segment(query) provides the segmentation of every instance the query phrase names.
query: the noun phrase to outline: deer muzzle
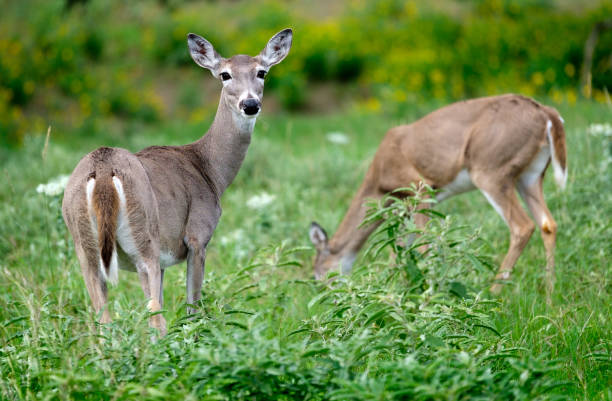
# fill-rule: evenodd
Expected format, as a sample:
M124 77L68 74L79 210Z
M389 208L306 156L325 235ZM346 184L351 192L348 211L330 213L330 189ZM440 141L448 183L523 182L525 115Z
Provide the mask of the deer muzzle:
M260 111L261 105L260 101L256 99L252 98L248 98L241 101L239 105L240 109L247 115L251 116L255 115Z

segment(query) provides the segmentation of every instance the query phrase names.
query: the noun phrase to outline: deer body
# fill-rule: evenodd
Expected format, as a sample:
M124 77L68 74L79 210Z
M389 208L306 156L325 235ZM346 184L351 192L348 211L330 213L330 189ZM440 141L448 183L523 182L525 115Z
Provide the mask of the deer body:
M240 55L227 59L220 57L208 41L191 33L188 40L192 57L196 63L209 70L223 81L223 88L216 116L209 130L199 141L183 146L153 146L134 154L124 149L103 147L91 152L80 161L71 176L65 191L62 208L64 219L74 239L75 247L87 288L97 313L102 310L101 322L110 322L110 315L105 307L107 300L107 282L116 282L118 269L137 271L143 291L150 300L148 307L152 311L159 311L163 302L163 276L165 268L187 259L187 302L192 305L200 299L206 248L221 215L220 197L236 176L247 152L255 122L260 109L264 77L270 67L282 61L290 49L292 32L288 29L276 34L257 57ZM165 321L160 313L151 317L151 325L165 334Z
M561 118L555 109L540 104L526 97L510 94L499 96L481 98L455 103L435 111L412 124L399 126L389 130L378 149L361 185L337 231L329 241L324 230L316 222L311 225L310 236L317 249L315 264L315 276L320 278L329 270L339 266L342 271L348 271L357 253L376 226L359 227L365 216L365 200L378 198L395 189L422 181L439 190L436 200L441 201L455 195L478 188L508 225L511 237L509 250L500 267L497 279L506 280L535 228L534 224L520 204L515 192L517 188L542 232L547 255L548 290L552 290L554 282L554 253L556 224L545 203L542 190L542 182L547 165L552 160L556 182L563 187L567 178L565 136ZM416 215L417 224L422 225L426 222L424 215ZM491 288L495 292L500 290L498 282Z

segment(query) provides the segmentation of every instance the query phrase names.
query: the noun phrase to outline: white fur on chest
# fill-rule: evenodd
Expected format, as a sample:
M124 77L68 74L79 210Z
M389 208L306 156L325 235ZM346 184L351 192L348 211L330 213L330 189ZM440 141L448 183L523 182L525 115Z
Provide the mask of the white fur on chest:
M133 258L140 257L135 239L132 234L128 218L126 197L121 180L115 176L112 179L119 198L119 207L117 231L116 233L117 241L126 254Z

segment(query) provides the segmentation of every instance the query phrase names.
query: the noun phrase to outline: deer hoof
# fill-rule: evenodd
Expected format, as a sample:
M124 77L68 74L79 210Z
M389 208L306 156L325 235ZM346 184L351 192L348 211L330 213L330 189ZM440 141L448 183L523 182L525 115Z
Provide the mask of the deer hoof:
M494 295L499 295L501 292L502 288L502 284L498 283L494 283L490 288L490 292Z

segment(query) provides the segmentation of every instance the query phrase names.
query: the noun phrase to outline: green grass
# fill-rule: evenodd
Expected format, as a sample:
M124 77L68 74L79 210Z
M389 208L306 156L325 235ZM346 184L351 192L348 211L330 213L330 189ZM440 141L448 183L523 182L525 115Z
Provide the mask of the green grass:
M610 266L612 154L610 137L590 135L586 129L590 123L612 123L610 107L583 101L574 106L558 106L566 122L570 171L567 190L559 191L549 177L545 184L546 199L559 225L557 252L557 285L550 308L544 301L544 248L536 232L516 266L512 282L496 300L485 293L494 273L486 266L499 264L509 242L504 222L476 191L450 200L436 208L449 216L448 220L435 219L429 232L437 250L413 263L396 263L385 253L360 257L353 274L328 286L312 281L312 250L307 237L308 224L315 219L332 233L343 215L386 129L424 114L433 106L413 107L393 117L352 113L328 116L264 116L258 121L247 159L222 201L224 212L208 251L202 310L193 320L185 319L185 264L168 269L165 280L165 313L170 334L154 343L147 325L146 303L135 274L121 271L119 285L109 290L110 306L115 319L109 327L98 328L71 243L60 214L61 198L37 194L35 187L60 174L68 174L85 153L102 144L126 147L134 151L151 144L179 144L195 140L207 125L186 125L178 121L155 128L144 128L130 136L85 137L57 144L52 136L44 160L41 155L44 144L40 137L29 138L20 152L0 154L0 381L2 399L468 399L612 399L612 270ZM264 191L277 197L267 209L254 211L245 204L248 198ZM351 138L348 145L333 145L324 138L331 131L345 132Z

